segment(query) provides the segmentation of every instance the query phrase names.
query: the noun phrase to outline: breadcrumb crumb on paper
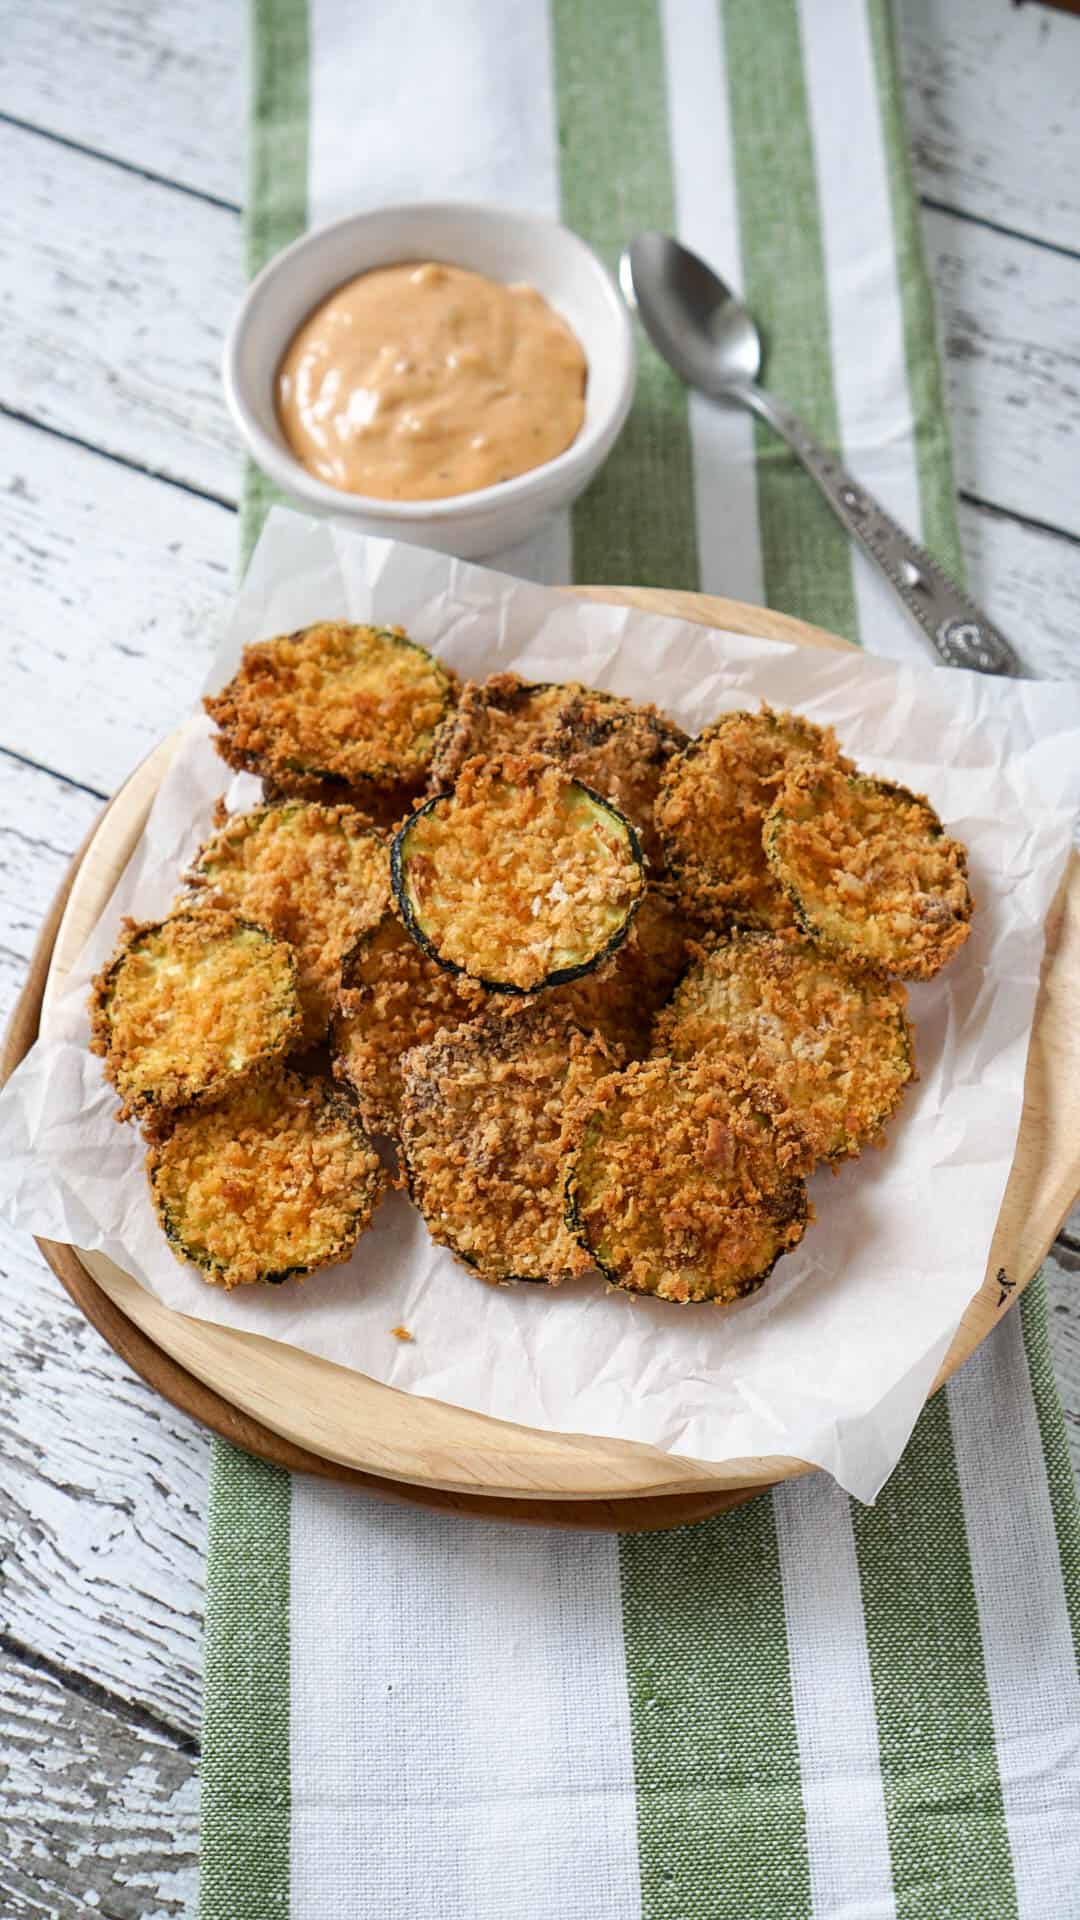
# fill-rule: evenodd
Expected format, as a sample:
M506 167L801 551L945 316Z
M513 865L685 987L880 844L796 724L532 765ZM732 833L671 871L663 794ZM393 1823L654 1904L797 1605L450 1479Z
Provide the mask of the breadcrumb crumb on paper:
M824 1466L858 1497L871 1499L897 1460L955 1327L982 1277L1014 1150L1047 915L1065 865L1080 795L1080 689L896 666L863 652L811 652L574 598L420 550L357 537L334 525L275 509L253 559L212 679L220 687L236 669L240 647L322 618L400 624L468 680L510 671L529 681L574 680L664 708L689 734L762 701L834 728L843 751L874 774L928 794L949 835L967 844L977 909L968 940L948 968L909 992L920 1071L884 1149L810 1182L820 1218L757 1295L721 1311L607 1294L589 1275L556 1289L486 1287L435 1244L401 1193L385 1198L352 1259L300 1287L214 1289L172 1258L148 1203L136 1130L112 1124L118 1101L86 1047L88 979L109 958L123 913L148 921L168 910L180 873L210 830L223 775L204 717L189 723L128 870L31 1054L0 1100L0 1190L6 1215L28 1230L105 1253L178 1310L288 1342L404 1390L538 1429L623 1436L701 1460L780 1452ZM230 810L261 803L259 782L241 776L227 793ZM416 1343L391 1342L388 1326L424 1326Z
M392 1335L398 1342L405 1343L413 1343L415 1339L414 1335L408 1328L403 1325L398 1325L390 1329Z

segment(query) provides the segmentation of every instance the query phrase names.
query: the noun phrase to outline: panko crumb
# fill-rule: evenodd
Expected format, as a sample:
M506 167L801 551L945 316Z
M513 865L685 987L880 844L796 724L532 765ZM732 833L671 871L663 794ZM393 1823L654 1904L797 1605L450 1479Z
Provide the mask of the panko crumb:
M397 1325L390 1330L393 1337L398 1341L402 1343L410 1343L414 1342L415 1337L411 1331L403 1325Z
M595 1080L612 1069L612 1055L597 1035L584 1035L567 1020L536 1006L518 1009L510 1016L490 1014L409 1054L404 1064L405 1092L401 1116L401 1140L409 1192L433 1236L489 1282L542 1281L551 1285L588 1270L591 1263L566 1228L562 1203L561 1140L565 1109Z
M795 917L787 896L767 865L761 838L765 817L791 771L804 764L837 765L849 771L853 763L841 757L834 734L789 711L774 711L764 704L759 712L740 711L724 715L672 760L664 775L654 814L669 866L689 910L717 928L738 924L775 929L795 926Z
M435 796L412 817L393 842L392 875L396 900L411 934L441 965L466 974L495 991L529 993L542 984L554 985L599 964L625 938L645 885L640 849L633 827L612 807L541 755L467 762L452 793Z
M213 906L229 908L288 943L295 953L305 1047L324 1039L337 991L343 956L365 928L375 925L390 903L389 848L354 809L293 799L218 820L218 831L198 852L187 880L200 899Z
M392 787L424 778L437 729L453 703L458 685L452 672L399 629L334 622L319 623L245 648L240 668L223 690L203 701L218 730L214 744L229 765L260 775L290 794L321 794L329 781L345 788Z
M876 964L906 979L931 979L967 941L974 906L968 884L966 847L946 834L941 821L926 798L888 781L831 769L805 768L793 777L767 817L764 840L770 868L788 896L799 925L808 936L824 946Z

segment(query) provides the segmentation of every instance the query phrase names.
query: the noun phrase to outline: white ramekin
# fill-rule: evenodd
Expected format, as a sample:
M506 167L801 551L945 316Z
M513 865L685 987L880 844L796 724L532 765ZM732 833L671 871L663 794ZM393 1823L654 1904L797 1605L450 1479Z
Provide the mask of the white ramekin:
M228 405L254 459L283 492L305 509L342 520L362 532L396 538L471 559L489 554L522 540L544 517L574 500L596 474L619 434L633 397L636 358L630 319L612 277L584 240L555 222L490 206L422 203L383 208L351 216L307 233L272 259L252 283L228 333L222 370ZM421 258L469 268L499 280L531 282L566 320L581 342L588 364L585 419L578 437L564 453L540 467L492 487L436 501L394 502L343 492L311 476L291 452L277 423L273 376L298 325L335 288L367 269Z

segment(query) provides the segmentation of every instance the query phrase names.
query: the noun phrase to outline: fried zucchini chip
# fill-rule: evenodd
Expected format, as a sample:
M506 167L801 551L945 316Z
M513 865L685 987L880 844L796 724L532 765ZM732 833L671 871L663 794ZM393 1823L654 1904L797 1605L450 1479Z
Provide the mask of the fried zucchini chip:
M567 1225L613 1285L681 1304L708 1301L725 1305L759 1289L780 1257L801 1240L810 1214L795 1136L778 1133L769 1114L769 1090L750 1086L715 1058L678 1063L661 1059L635 1064L598 1082L578 1103L567 1128L565 1202Z
M772 930L795 925L790 902L768 868L762 845L763 822L786 778L797 766L809 763L837 764L849 771L852 763L840 757L834 734L789 712L776 712L764 705L759 713L744 711L727 714L705 730L669 765L662 782L654 816L669 866L690 909L716 928L738 923Z
M388 1185L387 1175L348 1098L321 1081L284 1069L212 1106L179 1114L167 1136L148 1153L147 1168L154 1205L176 1257L198 1267L209 1282L229 1288L257 1283L278 1284L348 1258Z
M797 938L742 931L701 950L655 1023L653 1054L680 1060L717 1054L742 1068L750 1082L765 1082L778 1094L785 1118L797 1124L816 1159L836 1160L854 1155L878 1137L914 1074L913 1040L903 986L870 967L855 965Z
M419 945L441 966L470 976L493 991L523 994L570 980L595 968L624 941L644 888L643 858L634 828L611 804L540 756L467 763L452 793L432 796L401 828L392 843L392 885L404 922Z
M440 1029L451 1030L478 1016L490 1003L490 996L476 982L444 970L421 950L393 911L387 911L376 927L362 934L344 961L337 1010L330 1025L335 1073L352 1088L363 1120L371 1130L396 1136L403 1089L402 1059L409 1050L433 1039Z
M287 945L228 911L191 909L177 913L158 923L124 922L119 949L93 982L90 1004L91 1050L105 1057L105 1072L123 1102L118 1118L150 1120L174 1108L222 1096L296 1045L301 1028L295 957Z
M649 1051L653 1019L667 1001L690 960L689 941L703 931L688 920L674 890L663 882L649 881L625 943L594 973L542 993L544 1008L566 1014L584 1031L598 1031L617 1054L631 1059Z
M636 827L649 864L659 868L665 863L662 845L654 821L655 805L665 771L677 754L688 746L688 736L654 706L640 706L582 689L573 689L561 705L553 721L539 735L536 750L558 761L576 778L611 801Z
M559 714L568 701L578 694L600 702L616 704L612 695L594 694L575 683L530 683L511 672L489 676L484 682L465 682L458 703L439 728L430 765L429 786L432 793L451 789L469 759L529 754L540 750L539 742L558 720Z
M797 775L771 809L763 835L770 869L787 894L800 928L819 944L872 962L906 979L927 979L935 975L968 939L973 903L968 885L966 848L948 835L927 799L890 782L828 768Z
M516 1009L510 1017L493 1013L409 1053L405 1059L400 1138L409 1190L433 1237L488 1282L539 1281L552 1284L589 1269L591 1262L566 1228L563 1212L560 1136L564 1107L612 1067L612 1058L597 1036L584 1036L565 1019L534 1007Z
M292 800L223 819L217 833L200 850L187 880L210 905L232 909L291 945L295 953L305 1046L324 1039L337 994L343 956L364 929L377 923L390 902L388 846L352 808Z
M229 765L263 776L284 792L322 797L329 785L342 798L342 788L363 791L418 785L425 776L437 728L453 704L457 685L451 671L398 629L325 622L245 648L240 669L223 690L203 703L220 730L214 744Z

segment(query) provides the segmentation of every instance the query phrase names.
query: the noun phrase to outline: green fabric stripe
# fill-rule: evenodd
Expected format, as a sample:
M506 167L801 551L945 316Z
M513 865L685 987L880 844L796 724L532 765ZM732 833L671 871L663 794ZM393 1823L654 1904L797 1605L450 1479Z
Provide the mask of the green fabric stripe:
M900 1464L872 1509L851 1504L863 1596L898 1920L940 1920L943 1914L985 1915L1010 1920L1017 1908L978 1618L946 1397L938 1392L923 1413Z
M775 1920L801 1920L811 1912L810 1880L779 1555L771 1495L708 1522L672 1533L623 1537L620 1542L623 1613L636 1787L643 1920L748 1920L752 1914Z
M663 49L656 0L552 0L552 27L559 133L562 216L614 267L623 244L644 227L672 231L675 223ZM577 581L695 588L699 580L686 391L637 329L641 366L634 405L621 439L603 471L575 508L573 518L574 576Z
M1080 1502L1068 1447L1064 1417L1054 1374L1048 1331L1045 1283L1040 1273L1027 1288L1021 1299L1022 1328L1041 1439L1077 1663L1080 1671Z
M720 0L726 46L744 293L764 332L767 382L828 446L839 449L839 426L832 376L830 330L816 176L795 0ZM810 478L771 429L755 421L758 503L766 603L855 640L859 639L849 539Z
M306 0L252 0L253 94L249 138L248 199L245 222L247 272L253 278L274 254L304 232L307 225L308 178L309 38ZM240 568L245 568L269 507L285 498L253 462L246 463L240 521Z
M290 1477L219 1441L213 1449L210 1487L203 1727L200 1920L288 1920L290 1887L289 1601Z
M869 21L888 177L906 357L908 386L914 420L916 463L925 544L957 579L964 579L964 562L957 522L950 437L936 337L933 295L923 251L919 211L912 179L897 50L888 0L868 0Z

